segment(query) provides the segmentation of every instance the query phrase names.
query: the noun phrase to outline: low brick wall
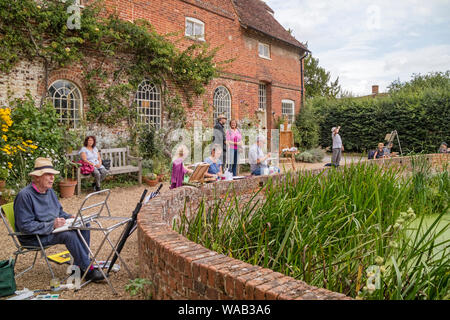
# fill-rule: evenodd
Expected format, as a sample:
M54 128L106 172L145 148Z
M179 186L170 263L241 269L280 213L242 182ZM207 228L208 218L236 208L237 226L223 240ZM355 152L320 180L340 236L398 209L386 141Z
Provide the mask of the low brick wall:
M310 300L325 299L344 300L351 299L345 295L309 285L304 282L271 270L243 262L207 249L200 245L189 240L172 229L173 222L178 219L185 206L187 215L195 214L199 203L203 199L211 199L225 195L228 191L240 195L244 195L256 190L270 178L275 182L286 179L288 175L281 174L269 176L254 177L236 181L224 181L219 183L207 184L199 188L185 186L166 192L143 207L138 217L138 232L140 277L152 280L151 292L154 299L253 299ZM383 165L410 165L411 161L409 157L398 157L400 158L371 160L374 164ZM448 164L449 154L426 155L432 165L437 167ZM309 171L315 174L321 173L323 169Z

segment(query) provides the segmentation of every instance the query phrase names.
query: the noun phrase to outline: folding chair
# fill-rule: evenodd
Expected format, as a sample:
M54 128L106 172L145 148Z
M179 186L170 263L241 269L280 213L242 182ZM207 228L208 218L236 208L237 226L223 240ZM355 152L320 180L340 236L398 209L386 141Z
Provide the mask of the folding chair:
M21 272L14 277L17 278L34 267L37 257L38 253L41 252L42 256L45 260L52 277L52 279L55 278L54 273L51 267L45 251L44 250L54 245L43 246L40 239L39 235L35 235L38 241L39 246L25 246L20 243L18 236L27 234L19 232L15 232L15 222L13 202L11 202L1 206L1 213L2 219L5 225L9 235L12 239L17 249L14 254L15 256L16 266L17 264L18 256L30 252L36 252L32 265Z

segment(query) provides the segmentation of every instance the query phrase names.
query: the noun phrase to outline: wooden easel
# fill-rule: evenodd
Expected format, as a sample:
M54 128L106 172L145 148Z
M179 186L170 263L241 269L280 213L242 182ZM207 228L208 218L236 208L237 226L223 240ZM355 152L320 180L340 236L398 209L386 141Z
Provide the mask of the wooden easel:
M208 170L210 165L206 163L199 163L195 168L192 174L189 179L188 183L196 183L203 184L205 181L204 176L205 174Z
M294 142L293 133L291 130L288 130L288 121L286 118L284 121L284 126L283 130L280 130L280 132L279 153L291 158L291 164L294 171L295 171L295 161L294 156L299 153L297 152L299 151L287 151L283 152L282 150L287 148L289 149L293 147L294 146Z

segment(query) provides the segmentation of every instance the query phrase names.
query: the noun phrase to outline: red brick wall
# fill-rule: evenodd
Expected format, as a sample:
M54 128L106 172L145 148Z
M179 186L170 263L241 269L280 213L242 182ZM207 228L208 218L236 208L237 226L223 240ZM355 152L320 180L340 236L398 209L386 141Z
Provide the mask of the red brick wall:
M140 277L150 279L153 284L150 288L153 298L158 299L218 299L222 300L235 299L256 299L260 300L269 299L289 300L294 299L306 300L315 299L333 299L346 300L350 298L345 295L314 287L303 282L271 270L243 262L207 249L187 239L170 228L174 220L178 220L186 199L189 214L196 214L196 207L202 198L211 199L229 192L230 188L237 194L244 194L259 187L260 183L267 181L268 176L244 179L237 183L229 181L206 185L200 188L184 187L171 190L157 198L153 199L150 204L143 207L138 217L138 232ZM286 178L282 175L271 176L277 181Z

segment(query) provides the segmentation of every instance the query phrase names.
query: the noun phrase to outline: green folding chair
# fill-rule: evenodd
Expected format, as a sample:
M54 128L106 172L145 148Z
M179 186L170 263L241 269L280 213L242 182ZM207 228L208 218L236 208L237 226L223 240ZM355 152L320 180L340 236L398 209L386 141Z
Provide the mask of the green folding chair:
M11 202L1 206L1 216L9 235L12 239L17 249L14 254L15 256L15 265L17 265L18 256L30 252L35 252L35 256L32 265L27 268L14 276L17 278L34 267L37 257L38 253L41 252L42 256L45 260L52 277L52 279L55 278L54 273L51 267L45 251L44 250L54 245L43 246L40 239L39 235L35 235L38 241L39 246L25 246L20 243L18 236L27 234L16 232L15 227L15 222L13 202Z

